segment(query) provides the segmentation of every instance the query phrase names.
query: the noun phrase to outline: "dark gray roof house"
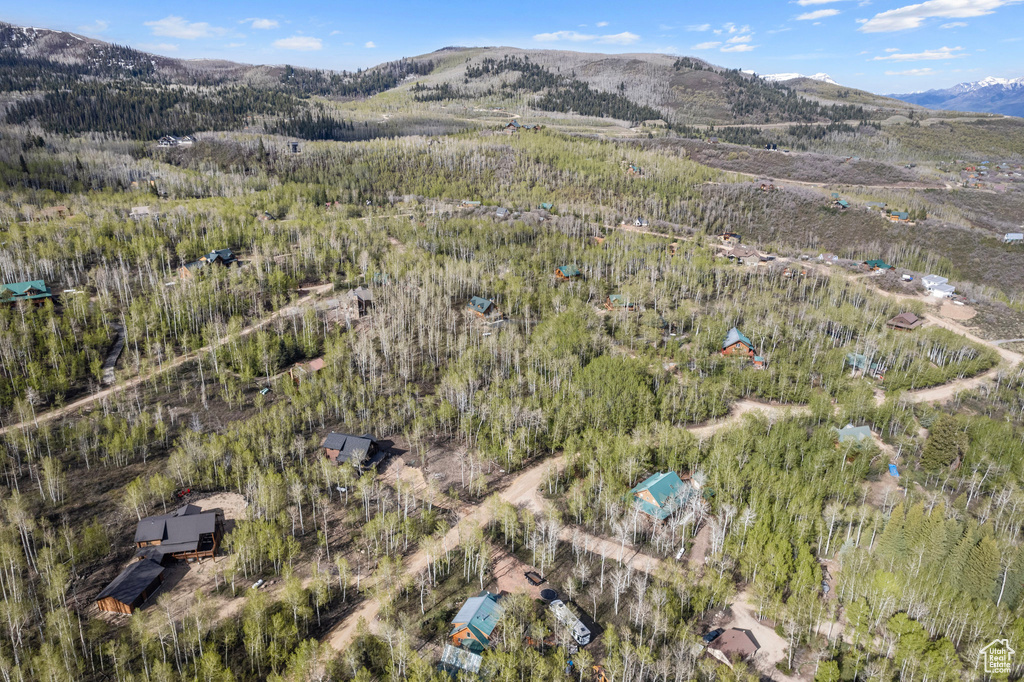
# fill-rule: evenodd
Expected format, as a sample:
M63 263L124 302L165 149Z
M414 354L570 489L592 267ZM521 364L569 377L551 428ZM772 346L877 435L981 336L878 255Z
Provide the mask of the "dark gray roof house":
M355 309L358 315L364 315L374 304L374 296L372 291L365 287L361 286L349 291L347 295L350 309Z
M322 444L326 457L334 463L339 465L347 461L357 468L365 464L367 460L373 457L378 452L378 444L374 437L368 434L361 436L331 432L325 438Z
M485 315L490 312L494 304L488 299L476 296L473 296L467 306L478 315Z
M179 274L181 278L186 279L192 277L206 266L210 264L219 264L225 266L229 266L237 262L237 259L230 248L226 248L213 251L203 256L198 260L189 262L179 268Z
M495 215L500 218L506 217L509 213L509 209L502 207L500 207L496 210Z
M98 608L103 611L130 614L141 605L155 592L162 580L164 569L159 563L148 559L142 559L127 566L96 598Z
M221 533L221 524L216 512L202 512L198 506L186 505L169 514L149 517L143 519L138 523L134 541L140 556L162 563L168 556L178 559L192 559L214 555Z

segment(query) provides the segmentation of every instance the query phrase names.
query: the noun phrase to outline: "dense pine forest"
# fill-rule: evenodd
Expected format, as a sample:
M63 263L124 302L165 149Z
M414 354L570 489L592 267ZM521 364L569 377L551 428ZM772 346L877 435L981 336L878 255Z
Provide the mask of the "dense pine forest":
M478 668L455 679L644 681L701 680L923 681L984 679L981 649L999 638L1024 651L1024 370L1022 253L1000 240L998 214L1018 200L1015 185L1002 194L936 189L953 171L833 154L836 147L884 137L903 154L927 159L928 134L866 123L862 108L814 103L791 90L720 69L735 116L781 115L790 127L716 129L678 121L638 127L664 114L625 84L606 89L524 57L441 53L352 74L286 68L267 82L175 84L162 66L130 77L5 54L0 85L26 95L8 107L0 141L0 285L44 280L49 296L23 301L15 289L0 289L0 671L5 682L37 680L450 680L453 619L481 591L504 594ZM104 609L105 588L135 560L143 518L189 512L186 504L223 514L223 534L211 557L167 562L159 585L125 613ZM632 492L650 478L671 471L689 493L656 520ZM333 433L377 444L371 465L335 464L324 438ZM713 631L736 628L756 634L758 653L716 659ZM593 636L582 646L540 597L553 588ZM938 300L920 282L927 273L949 278L959 298ZM477 102L517 106L517 120L545 125L517 131L506 113L470 111ZM779 139L803 142L813 154L754 149ZM712 74L710 65L687 59L670 68ZM908 211L901 224L867 202ZM425 82L441 68L458 74L452 82ZM158 147L156 138L188 134L195 139ZM902 314L918 320L909 331L892 324ZM969 134L991 142L986 123ZM1009 146L1018 129L1001 123Z

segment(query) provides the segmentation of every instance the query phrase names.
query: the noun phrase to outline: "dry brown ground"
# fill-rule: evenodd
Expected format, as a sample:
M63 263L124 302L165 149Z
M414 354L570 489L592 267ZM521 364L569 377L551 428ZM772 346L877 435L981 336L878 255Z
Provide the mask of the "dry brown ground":
M527 571L537 570L507 552L500 550L494 554L492 569L492 573L499 592L518 593L524 593L534 599L539 599L542 586L534 586L527 581L524 575Z
M710 543L710 526L705 524L698 532L694 539L688 559L689 566L692 570L699 571L703 570L707 553Z
M741 592L730 606L731 617L722 627L749 630L760 646L754 657L754 664L765 678L781 682L794 682L800 678L788 676L775 668L775 664L786 660L787 642L771 628L755 617L755 609L747 592Z
M943 300L938 313L942 317L953 320L962 321L970 320L976 316L977 312L974 308L964 305L957 305L952 303L947 300Z
M880 509L893 506L894 500L905 495L905 491L900 488L898 480L892 477L887 473L883 473L878 480L873 481L869 480L864 483L867 490L866 499L867 504Z

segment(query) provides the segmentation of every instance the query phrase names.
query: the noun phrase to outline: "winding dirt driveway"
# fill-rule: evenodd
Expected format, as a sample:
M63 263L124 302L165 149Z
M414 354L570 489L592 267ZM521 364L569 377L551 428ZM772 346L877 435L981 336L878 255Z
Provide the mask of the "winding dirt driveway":
M309 303L323 293L330 290L334 285L329 283L306 289L309 293L288 306L284 307L259 321L234 334L223 337L214 342L196 350L180 356L153 369L109 388L101 390L58 409L48 411L37 415L32 419L9 425L0 428L0 435L29 426L35 426L70 414L88 405L125 390L139 385L162 373L193 360L203 353L207 353L232 340L244 337L266 326L279 317L289 315L292 311Z
M541 513L545 507L538 488L549 473L564 466L565 456L561 455L551 459L544 460L521 472L498 494L502 500ZM344 650L355 638L360 620L370 627L380 610L380 602L369 593L358 609L346 617L323 638L330 646L339 651ZM442 542L443 550L452 549L458 546L464 528L468 529L474 526L485 527L493 518L487 500L479 504L465 507L468 511L445 535ZM403 561L405 575L414 575L426 568L430 560L428 553L421 547ZM421 474L407 474L409 468L398 467L393 477L413 484L414 490L418 489L417 479L425 485ZM369 580L364 582L370 592L376 582Z
M537 463L515 476L507 486L497 493L504 501L539 514L544 512L547 504L540 492L540 487L549 475L565 466L567 457L563 454ZM652 574L661 566L663 560L639 551L632 547L595 536L575 526L564 526L559 531L559 539L565 542L575 541L593 553L618 561L639 571ZM363 582L367 596L362 604L327 633L324 640L337 651L343 650L355 639L360 619L371 628L380 610L380 604L372 594L375 583L372 578ZM771 405L750 400L740 400L734 404L729 416L711 423L688 428L701 438L709 437L717 431L740 421L745 414L760 412L771 417L779 417L796 413L805 413L809 410L804 406ZM459 545L463 528L487 526L492 517L487 500L475 505L462 505L460 521L446 533L442 542L443 549L451 549ZM383 481L393 484L400 482L411 484L414 493L420 494L428 487L421 470L395 463L382 474ZM418 549L403 561L405 575L414 575L427 567L430 558L424 549ZM445 506L443 501L433 500L434 506Z

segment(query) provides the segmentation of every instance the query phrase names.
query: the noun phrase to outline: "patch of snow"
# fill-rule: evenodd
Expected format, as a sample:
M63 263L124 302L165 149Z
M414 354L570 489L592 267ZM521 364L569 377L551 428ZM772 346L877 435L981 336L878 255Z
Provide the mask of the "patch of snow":
M781 82L801 78L807 78L831 84L839 84L826 73L819 73L811 75L805 75L798 73L779 73L777 74L769 74L761 76L764 80L771 82Z

